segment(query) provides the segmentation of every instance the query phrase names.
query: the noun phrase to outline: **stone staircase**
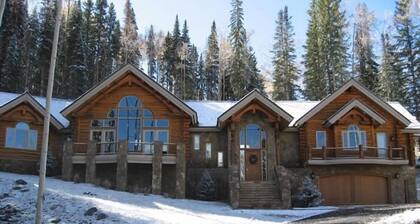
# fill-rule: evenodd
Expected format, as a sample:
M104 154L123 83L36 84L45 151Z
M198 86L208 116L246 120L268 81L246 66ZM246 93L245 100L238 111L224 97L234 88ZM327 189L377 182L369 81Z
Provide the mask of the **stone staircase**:
M281 196L278 188L275 181L267 181L265 182L241 182L239 192L239 208L282 208Z

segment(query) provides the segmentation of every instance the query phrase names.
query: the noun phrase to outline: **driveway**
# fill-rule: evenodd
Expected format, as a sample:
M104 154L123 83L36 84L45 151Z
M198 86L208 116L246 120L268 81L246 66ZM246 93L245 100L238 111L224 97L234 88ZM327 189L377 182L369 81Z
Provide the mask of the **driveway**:
M406 204L402 205L391 205L369 206L352 206L342 207L336 211L331 212L315 216L302 220L295 222L296 223L308 224L317 223L407 223L416 220L420 221L420 214L418 213L420 210L420 204ZM418 217L413 217L413 214L407 212L416 210L415 214L418 214ZM409 216L409 220L408 222L405 216ZM394 215L399 217L390 217ZM401 215L406 214L408 215Z

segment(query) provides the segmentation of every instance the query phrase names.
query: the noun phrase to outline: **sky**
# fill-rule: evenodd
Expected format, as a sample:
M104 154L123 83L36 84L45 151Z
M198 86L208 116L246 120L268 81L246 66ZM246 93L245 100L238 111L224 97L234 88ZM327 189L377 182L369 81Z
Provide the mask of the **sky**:
M201 52L205 49L207 38L210 32L210 27L213 20L216 22L217 30L220 35L228 36L229 28L230 0L131 0L136 14L136 18L140 33L144 35L152 23L154 26L155 30L172 31L175 17L178 13L181 22L186 18L188 25L191 39ZM273 38L275 27L275 21L279 10L286 6L288 6L295 32L295 41L299 62L303 53L303 46L305 42L308 19L307 13L311 0L243 0L245 28L250 35L250 44L255 50L260 68L271 68L271 50L274 42ZM358 3L364 2L375 15L376 21L374 28L374 38L379 41L379 34L385 29L386 25L392 23L392 17L395 6L395 0L342 0L342 7L346 12L347 17L351 19L356 7ZM125 0L107 0L115 4L118 17L122 22ZM40 0L29 0L31 6L37 5Z

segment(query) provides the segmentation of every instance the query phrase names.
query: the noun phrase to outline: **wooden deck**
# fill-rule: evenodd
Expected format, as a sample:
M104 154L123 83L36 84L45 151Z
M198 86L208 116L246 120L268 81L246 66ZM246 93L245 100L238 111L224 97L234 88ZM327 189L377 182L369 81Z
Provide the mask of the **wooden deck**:
M152 164L153 157L154 156L150 154L128 153L127 158L127 162L129 163L146 164ZM109 154L99 154L95 156L95 163L98 164L108 164L117 163L117 156L119 156L115 153ZM87 159L87 157L86 153L75 153L72 157L72 163L75 164L85 164ZM176 155L174 154L167 154L162 156L162 164L176 164Z

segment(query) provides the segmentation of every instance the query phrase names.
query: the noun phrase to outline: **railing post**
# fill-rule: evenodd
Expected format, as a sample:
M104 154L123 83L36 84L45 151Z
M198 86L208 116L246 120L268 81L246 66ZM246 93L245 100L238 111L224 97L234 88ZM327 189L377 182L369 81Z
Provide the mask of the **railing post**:
M186 171L185 150L185 144L183 143L178 143L176 146L176 194L176 198L185 198L185 193L186 175Z
M324 146L322 146L323 154L323 159L325 160L327 156L327 154L326 147Z
M359 158L363 159L364 158L363 145L359 145Z
M89 141L87 148L86 159L86 172L85 179L87 183L91 183L93 184L95 183L96 175L96 163L95 159L97 150L97 143L94 141Z
M154 149L152 165L152 194L161 194L162 171L162 142L158 141L154 141Z
M73 170L73 164L72 160L73 152L73 143L70 141L66 141L63 145L62 167L62 179L66 181L70 181L72 180Z
M127 187L127 175L128 165L127 161L128 151L128 141L126 140L124 141L120 141L118 145L117 163L116 180L116 190L123 191L125 191Z
M403 155L403 159L406 160L407 160L408 156L407 155L407 148L403 146L402 145Z
M392 150L391 146L388 146L388 159L391 160L392 160Z

